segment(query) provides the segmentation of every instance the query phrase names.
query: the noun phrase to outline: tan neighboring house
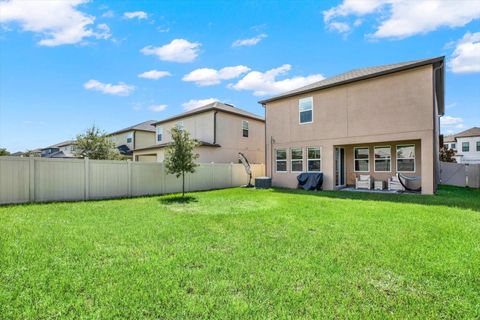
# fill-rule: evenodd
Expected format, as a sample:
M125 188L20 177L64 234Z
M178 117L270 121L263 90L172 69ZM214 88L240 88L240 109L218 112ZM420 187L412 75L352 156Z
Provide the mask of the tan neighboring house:
M133 150L137 148L143 148L151 145L155 143L155 128L154 124L157 120L150 120L122 129L118 130L107 135L111 138L119 152L124 156L128 158L132 158Z
M156 143L146 147L137 147L134 151L134 160L139 161L163 162L165 158L165 148L172 143L170 131L174 126L188 131L193 139L197 140L199 144L195 151L199 156L197 162L202 163L238 163L238 152L243 152L250 163L265 163L265 121L262 117L230 105L218 102L214 102L199 108L159 121L154 124L156 129Z
M271 175L273 186L296 188L297 182L296 177L301 172L324 172L323 188L329 190L354 185L356 176L369 175L375 180L386 181L398 172L413 176L421 176L422 193L431 194L435 192L439 176L439 117L444 114L444 57L434 58L353 70L259 102L266 108L266 137L267 175Z
M68 140L50 146L45 148L41 148L41 157L50 158L76 158L75 151L76 144L75 140Z

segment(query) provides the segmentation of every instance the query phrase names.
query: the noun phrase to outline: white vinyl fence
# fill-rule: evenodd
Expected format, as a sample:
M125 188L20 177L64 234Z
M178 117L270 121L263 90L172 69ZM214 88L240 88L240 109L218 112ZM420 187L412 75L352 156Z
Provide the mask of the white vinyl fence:
M163 163L78 159L62 159L7 157L0 157L0 204L55 201L68 201L152 195L181 192L182 186L181 177L177 179L174 175L167 175ZM209 164L200 164L196 169L195 173L186 175L185 180L186 191L193 191L217 189L240 186L248 183L248 177L242 164L224 164L213 163ZM264 164L253 164L252 168L253 178L264 175Z
M443 184L463 187L480 188L480 164L472 164L456 163L440 162L441 176L441 183Z

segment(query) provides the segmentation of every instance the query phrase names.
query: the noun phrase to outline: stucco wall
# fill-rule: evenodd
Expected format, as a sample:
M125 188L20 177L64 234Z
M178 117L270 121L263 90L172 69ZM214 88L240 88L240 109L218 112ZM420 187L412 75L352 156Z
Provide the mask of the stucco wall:
M424 193L433 193L435 189L434 182L434 124L432 76L432 66L426 66L314 92L271 102L266 104L267 146L267 174L272 176L273 184L277 186L296 187L296 174L275 173L271 168L273 149L281 147L289 148L299 146L318 146L322 148L322 170L324 174L324 189L333 189L335 185L335 156L334 149L336 145L363 144L412 140L417 140L423 152L416 155L420 165L416 167L423 172L422 187ZM313 97L313 123L299 125L298 100L307 97Z
M140 131L136 131L135 134L135 148L143 148L151 146L155 144L155 132Z
M172 141L170 132L172 128L176 126L177 122L182 121L185 129L190 133L191 137L200 141L213 142L213 111L209 112L206 112L187 117L180 119L156 125L163 128L163 139L160 143L167 143Z

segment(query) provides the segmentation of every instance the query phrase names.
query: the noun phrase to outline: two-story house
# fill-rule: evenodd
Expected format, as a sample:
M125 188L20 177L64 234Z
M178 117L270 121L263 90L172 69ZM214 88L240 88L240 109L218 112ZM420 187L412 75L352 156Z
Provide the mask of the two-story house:
M219 102L209 104L154 123L157 137L155 143L146 147L138 147L133 151L135 161L163 162L165 158L165 147L169 146L172 142L170 130L175 127L188 131L193 139L197 140L198 146L195 151L199 156L197 163L225 163L238 162L238 152L242 152L251 163L265 163L265 157L265 121L262 117L230 105Z
M444 57L434 58L353 70L259 102L264 106L266 114L266 141L267 175L271 175L273 186L296 187L299 172L311 172L322 171L324 175L323 188L329 190L354 184L358 175L370 175L373 179L386 181L399 172L409 175L421 177L422 194L431 194L435 192L439 176L439 116L444 115Z
M75 140L68 140L60 143L55 144L48 147L44 148L41 149L41 157L52 158L76 158L75 151L76 144Z
M458 133L453 135L447 136L444 139L444 145L448 148L453 149L457 152L455 156L457 163L476 164L480 163L480 127L474 127L467 130Z
M133 150L137 148L141 148L145 147L150 146L155 143L155 129L154 124L157 120L150 120L129 127L118 130L107 135L111 139L115 146L121 154L127 158L131 158L133 154Z

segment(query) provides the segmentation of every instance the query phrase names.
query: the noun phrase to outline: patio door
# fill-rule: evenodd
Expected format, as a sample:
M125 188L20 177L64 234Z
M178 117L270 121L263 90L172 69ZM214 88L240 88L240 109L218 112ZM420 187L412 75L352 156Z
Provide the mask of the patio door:
M335 173L336 181L336 187L344 187L346 186L345 179L346 172L345 165L345 149L341 147L336 147L335 149L336 159L336 163L335 161L336 167L336 175Z

